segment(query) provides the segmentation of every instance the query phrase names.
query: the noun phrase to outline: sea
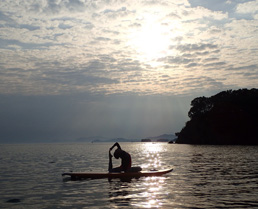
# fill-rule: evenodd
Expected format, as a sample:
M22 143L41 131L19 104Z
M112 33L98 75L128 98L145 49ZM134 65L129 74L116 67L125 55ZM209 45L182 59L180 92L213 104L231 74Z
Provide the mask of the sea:
M160 208L164 209L179 208L258 208L258 146L216 146L171 144L150 142L146 143L136 142L120 144L123 149L131 154L133 166L141 166L144 170L173 168L172 172L160 177L145 177L127 180L115 179L90 179L74 181L67 177L62 177L62 173L71 171L76 172L107 172L108 166L108 151L113 143L72 143L40 144L0 144L0 208L26 209L30 208L47 209L57 208L64 209L90 208L94 209L105 208ZM114 166L120 166L120 160L113 159Z

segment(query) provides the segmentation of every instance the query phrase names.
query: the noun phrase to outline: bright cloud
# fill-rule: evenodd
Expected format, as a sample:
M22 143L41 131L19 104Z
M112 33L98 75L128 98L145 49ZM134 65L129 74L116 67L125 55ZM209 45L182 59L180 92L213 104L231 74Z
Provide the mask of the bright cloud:
M236 11L237 13L248 14L248 13L253 14L257 14L258 12L258 2L257 0L255 1L251 1L240 4L237 6Z
M108 94L125 93L134 93L142 95L157 94L190 94L198 91L226 89L230 88L257 87L257 76L258 71L257 52L258 45L257 36L257 1L236 2L230 1L218 1L218 3L205 3L205 1L142 1L123 1L119 2L107 1L59 0L23 1L8 0L0 2L0 75L0 92L4 94L17 93L29 95L46 94L63 94L81 92Z

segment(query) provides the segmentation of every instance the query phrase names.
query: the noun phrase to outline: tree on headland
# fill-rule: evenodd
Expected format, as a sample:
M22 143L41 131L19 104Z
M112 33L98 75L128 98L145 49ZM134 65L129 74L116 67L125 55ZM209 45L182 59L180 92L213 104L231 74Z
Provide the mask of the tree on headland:
M178 138L176 142L178 143L195 144L228 144L251 145L258 145L258 89L242 89L234 91L230 90L221 92L208 98L206 97L198 97L191 101L191 108L188 114L190 121L187 122L185 127L177 134Z

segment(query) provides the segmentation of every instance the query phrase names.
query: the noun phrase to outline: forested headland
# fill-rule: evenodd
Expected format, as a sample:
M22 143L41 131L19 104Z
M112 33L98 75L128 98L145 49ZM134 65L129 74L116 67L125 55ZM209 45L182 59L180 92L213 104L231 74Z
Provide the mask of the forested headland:
M233 144L238 145L258 145L258 89L241 89L237 90L227 90L210 97L199 97L192 100L190 111L187 113L190 119L182 130L176 134L178 138L176 143L193 144L204 144L225 145L229 145Z

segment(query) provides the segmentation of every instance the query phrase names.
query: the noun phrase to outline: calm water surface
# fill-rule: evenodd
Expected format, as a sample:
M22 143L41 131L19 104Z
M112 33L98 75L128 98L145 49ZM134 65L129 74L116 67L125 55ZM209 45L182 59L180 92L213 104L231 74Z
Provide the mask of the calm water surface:
M145 171L153 168L160 169L174 167L173 172L162 177L146 177L125 182L118 179L110 181L106 179L94 180L71 181L67 178L63 179L61 173L69 171L106 171L108 166L108 150L112 143L83 143L79 144L33 144L11 145L0 145L0 208L103 208L252 208L258 208L258 146L202 146L180 145L161 143L121 143L122 148L131 153L134 166L141 166ZM120 160L114 160L114 165L119 166Z

